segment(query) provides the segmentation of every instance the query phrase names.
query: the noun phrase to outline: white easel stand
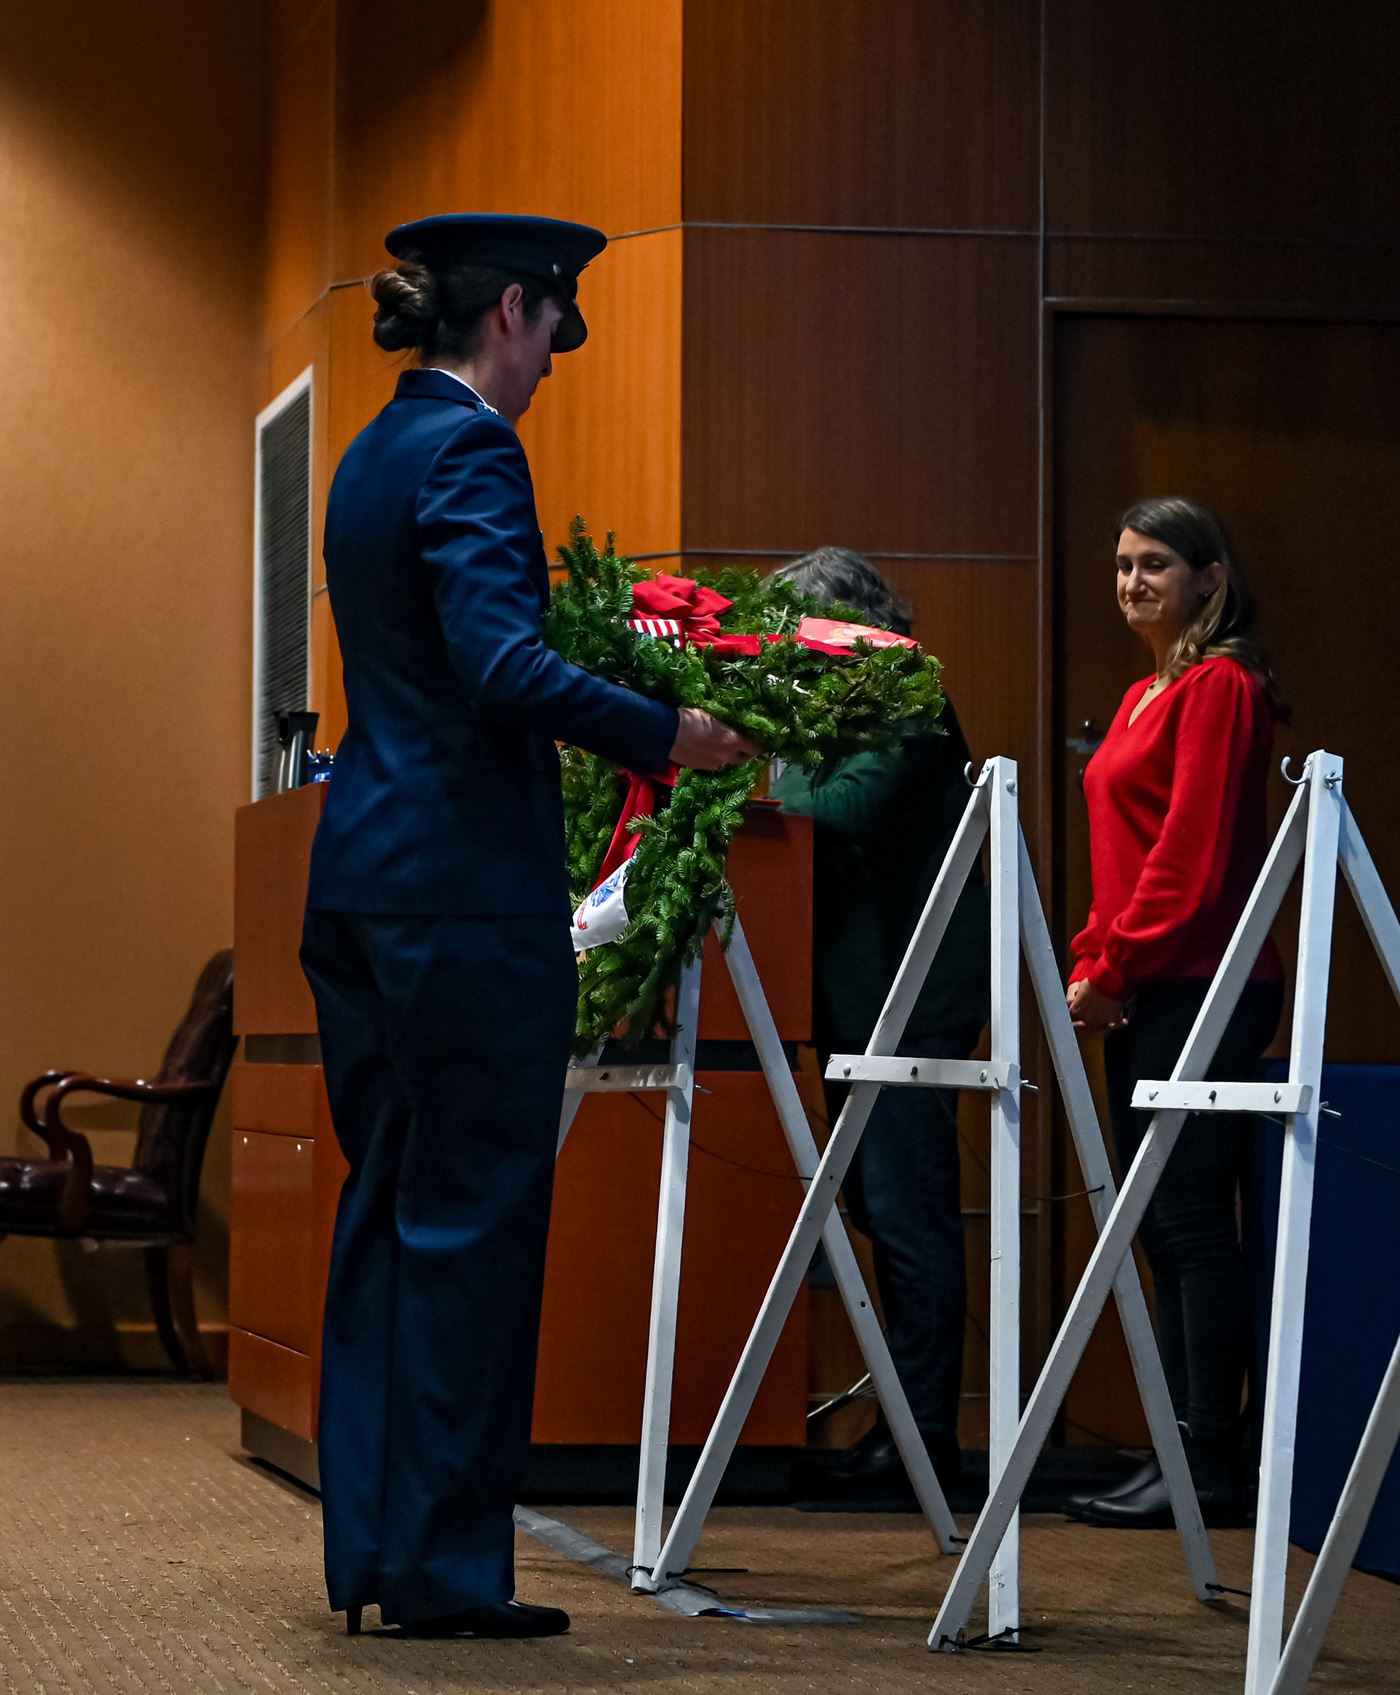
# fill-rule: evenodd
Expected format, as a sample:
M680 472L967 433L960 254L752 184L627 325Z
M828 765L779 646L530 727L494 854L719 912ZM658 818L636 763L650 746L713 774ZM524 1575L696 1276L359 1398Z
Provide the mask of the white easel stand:
M991 1471L996 1479L1011 1451L1019 1415L1020 1086L1019 934L1063 1089L1086 1183L1102 1190L1096 1217L1112 1203L1112 1179L1018 821L1015 762L997 757L983 767L864 1055L833 1055L827 1074L852 1086L819 1164L802 1120L807 1163L798 1166L811 1185L710 1434L652 1573L655 1585L684 1568L691 1555L819 1238L837 1267L852 1254L835 1202L881 1087L968 1087L992 1094L992 1260ZM897 1057L896 1050L982 842L991 835L992 1058L986 1062ZM1135 1372L1183 1534L1197 1593L1208 1594L1215 1575L1140 1285L1131 1261L1115 1281ZM989 1609L989 1635L1013 1641L1019 1629L1018 1550L1014 1500L998 1531ZM900 1452L915 1484L928 1456L915 1428L896 1421L896 1410L908 1417L902 1394L893 1405L874 1358L889 1360L878 1325L862 1302L857 1330ZM801 1116L791 1078L784 1064L779 1078L768 1072L781 1109ZM738 936L729 956L742 1003L746 1000ZM952 1524L929 1513L942 1548L952 1551Z
M1397 1342L1331 1523L1285 1645L1269 1695L1301 1695L1315 1663L1321 1644L1400 1438L1400 1346Z
M955 1643L1068 1386L1113 1281L1131 1261L1130 1244L1189 1111L1259 1112L1284 1119L1285 1142L1246 1674L1246 1695L1302 1688L1308 1643L1301 1639L1286 1684L1278 1683L1311 1200L1337 864L1343 868L1392 989L1400 999L1400 926L1341 792L1342 760L1320 750L1313 753L1170 1080L1139 1082L1133 1105L1156 1110L1124 1185L1109 1214L1025 1412L1004 1477L978 1520L933 1627L930 1646ZM1300 860L1304 862L1298 972L1287 1084L1202 1081ZM1400 1391L1392 1362L1331 1532L1300 1617L1319 1639L1342 1582L1337 1567L1355 1551L1400 1419Z
M585 1093L663 1090L667 1098L657 1226L632 1567L633 1589L655 1591L661 1542L694 1075L695 1037L699 1006L701 961L699 957L682 971L670 1063L664 1066L598 1066L596 1062L569 1068L558 1146L561 1151ZM835 1280L920 1504L943 1551L952 1552L956 1527L914 1421L853 1252L837 1219L825 1238ZM818 1150L741 925L736 918L725 959L799 1177L809 1184L818 1169Z
M634 1528L633 1565L648 1564L658 1542L663 1509L694 1084L694 1062L702 964L699 956L682 970L677 992L676 1017L669 1064L662 1066L571 1066L568 1071L556 1155L561 1152L585 1093L661 1091L666 1097L637 1495Z
M1343 760L1319 749L1308 758L1293 806L1307 813L1296 996L1288 1082L1303 1098L1284 1104L1283 1169L1263 1432L1245 1695L1282 1695L1303 1689L1400 1434L1400 1343L1387 1369L1326 1539L1286 1644L1283 1629L1293 1464L1315 1158L1337 869L1340 865L1393 994L1400 1000L1400 924L1347 804L1342 788Z

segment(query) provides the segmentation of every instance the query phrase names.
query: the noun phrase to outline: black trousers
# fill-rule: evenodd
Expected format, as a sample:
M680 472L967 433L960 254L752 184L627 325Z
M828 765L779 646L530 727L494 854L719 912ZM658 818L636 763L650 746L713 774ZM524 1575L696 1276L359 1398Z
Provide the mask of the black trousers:
M1158 1338L1175 1414L1204 1443L1234 1435L1238 1429L1250 1339L1250 1306L1240 1245L1237 1199L1250 1122L1242 1115L1189 1115L1156 1188L1139 1233L1153 1274ZM1105 1064L1115 1143L1124 1176L1150 1123L1150 1114L1132 1109L1131 1096L1139 1079L1170 1077L1210 985L1203 979L1179 979L1145 985L1129 1000L1127 1026L1105 1037ZM1281 983L1249 982L1229 1023L1208 1074L1212 1080L1249 1080L1277 1028L1284 998Z
M528 1453L536 1353L559 1116L578 980L564 914L557 919L377 916L310 910L305 921L301 960L315 997L325 1075L335 1130L349 1167L337 1212L324 1323L319 1434L327 1586L333 1609L378 1603L387 1622L433 1617L513 1597L514 1501Z
M891 1355L918 1427L926 1437L957 1435L967 1296L966 1261L961 1200L956 1091L892 1088L880 1091L842 1191L849 1221L872 1242L875 1273ZM844 1086L827 1091L832 1124L846 1093ZM916 1048L932 1057L965 1057L971 1042L954 1054L938 1055L935 1043Z

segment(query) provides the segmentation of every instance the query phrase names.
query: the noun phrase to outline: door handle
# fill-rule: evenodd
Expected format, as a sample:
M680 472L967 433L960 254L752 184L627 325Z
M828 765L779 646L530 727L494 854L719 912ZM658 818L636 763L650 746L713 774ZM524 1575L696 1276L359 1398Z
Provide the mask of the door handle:
M1082 724L1082 734L1068 737L1065 745L1071 751L1086 757L1091 756L1101 744L1104 738L1092 719L1086 718Z

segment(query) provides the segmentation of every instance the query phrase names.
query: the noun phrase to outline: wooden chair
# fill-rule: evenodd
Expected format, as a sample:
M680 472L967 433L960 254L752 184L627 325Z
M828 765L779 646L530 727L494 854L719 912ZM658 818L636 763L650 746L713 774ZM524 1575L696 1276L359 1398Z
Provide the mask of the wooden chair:
M177 1369L199 1379L214 1375L199 1338L193 1302L192 1248L202 1165L210 1128L235 1047L232 1023L233 953L224 949L212 958L201 973L187 1011L153 1080L104 1078L78 1071L50 1070L37 1077L22 1090L19 1106L21 1120L48 1146L47 1158L0 1158L0 1234L83 1239L145 1248L151 1303L159 1336ZM131 1166L95 1166L89 1140L63 1122L63 1103L74 1094L93 1094L141 1102L137 1143Z

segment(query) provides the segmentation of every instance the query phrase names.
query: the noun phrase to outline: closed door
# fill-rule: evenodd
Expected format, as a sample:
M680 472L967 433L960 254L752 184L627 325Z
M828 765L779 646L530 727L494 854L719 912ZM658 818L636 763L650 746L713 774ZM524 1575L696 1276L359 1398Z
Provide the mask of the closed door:
M1345 757L1347 795L1389 889L1400 892L1400 794L1396 787L1391 672L1400 633L1400 577L1392 558L1400 533L1393 493L1400 479L1400 326L1067 314L1055 318L1053 378L1053 578L1055 590L1055 918L1062 944L1081 925L1090 897L1087 823L1080 786L1084 763L1131 681L1151 671L1150 653L1125 629L1114 595L1115 520L1126 507L1147 495L1186 494L1214 508L1227 521L1260 603L1263 631L1294 714L1276 736L1276 756L1292 755L1295 775L1308 751L1321 745ZM1400 1060L1400 1016L1348 898L1340 896L1326 1049L1332 1061ZM1144 1434L1116 1320L1101 1327L1066 1408L1069 1440L1142 1441ZM1058 1283L1061 1300L1072 1290L1093 1239L1086 1204L1064 1208ZM1291 970L1296 934L1296 891L1275 931ZM1292 794L1280 776L1270 786L1275 824ZM1097 1078L1099 1043L1085 1047Z

